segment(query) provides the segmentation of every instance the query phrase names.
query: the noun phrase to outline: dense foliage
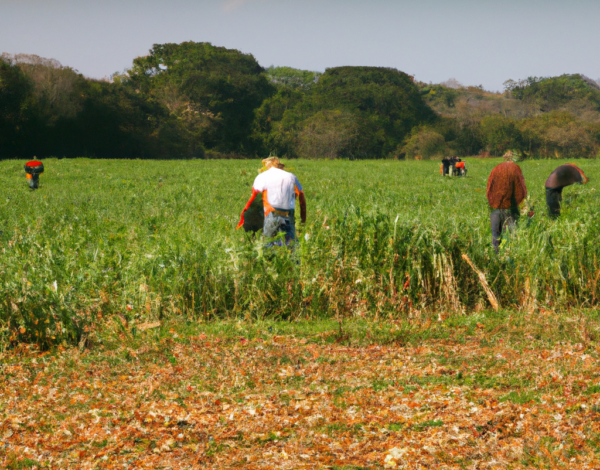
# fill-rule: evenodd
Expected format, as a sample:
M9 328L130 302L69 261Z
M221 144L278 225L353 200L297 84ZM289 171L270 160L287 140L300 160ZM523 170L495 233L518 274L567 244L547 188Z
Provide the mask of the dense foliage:
M375 67L338 67L328 69L306 93L302 94L280 89L278 94L266 101L257 113L258 133L263 139L266 150L276 153L309 158L334 157L361 158L384 158L399 146L415 125L435 120L435 115L425 104L411 77L394 69ZM265 110L276 107L276 113L268 115Z
M112 82L87 79L69 67L63 67L57 61L22 55L12 56L4 55L0 61L0 108L4 111L0 117L0 157L69 156L148 158L203 157L205 148L226 152L233 151L248 155L253 153L254 145L251 134L255 109L276 90L253 57L234 50L215 47L207 43L189 43L155 45L148 56L137 58L128 73L114 76Z
M91 80L54 60L21 54L1 56L0 63L0 158L66 156L125 158L245 158L273 153L290 158L407 159L438 159L446 155L501 155L511 149L526 157L596 157L600 151L600 85L580 74L506 81L504 93L488 92L481 86L464 87L453 78L441 84L425 84L398 70L379 67L335 67L322 73L285 67L262 68L252 55L206 43L155 44L147 56L135 58L130 69L107 80Z
M18 55L0 60L0 124L0 157L25 157L54 155L72 157L78 156L113 157L117 156L145 158L171 154L173 149L158 140L153 120L168 116L165 109L128 89L119 83L90 80L68 67L63 67L55 61L50 61L34 56Z
M318 72L297 69L289 67L278 67L272 66L267 69L267 75L270 81L277 86L293 88L308 89L313 87L318 81L322 74Z
M513 97L537 105L541 111L550 111L575 101L579 101L593 106L600 111L600 85L596 82L580 74L567 74L557 77L530 77L524 80L515 81L509 80L504 83L507 94Z
M205 43L186 42L181 44L171 44L155 45L148 56L135 59L133 66L122 80L144 95L165 105L188 133L193 148L204 146L225 152L232 151L247 153L253 150L250 134L254 117L254 110L260 106L264 99L274 93L274 88L267 79L263 69L251 55ZM195 155L194 149L190 149L190 154Z
M260 239L253 240L234 230L260 163L256 161L212 161L148 162L47 159L39 191L29 192L20 161L7 161L0 163L0 245L0 338L32 340L47 344L59 341L77 341L117 315L131 321L152 321L166 317L195 319L231 316L284 318L363 315L394 316L411 315L420 310L447 311L487 307L487 298L476 273L460 256L465 252L487 277L503 308L599 306L598 275L600 216L597 184L593 178L589 184L565 189L563 214L557 222L546 217L544 182L556 165L552 160L521 163L536 215L529 225L524 221L496 257L492 249L485 188L489 173L499 160L468 160L468 179L441 178L438 162L365 161L288 161L304 186L309 209L307 227L299 227L300 242L295 252L265 249ZM589 176L599 168L596 159L578 163Z

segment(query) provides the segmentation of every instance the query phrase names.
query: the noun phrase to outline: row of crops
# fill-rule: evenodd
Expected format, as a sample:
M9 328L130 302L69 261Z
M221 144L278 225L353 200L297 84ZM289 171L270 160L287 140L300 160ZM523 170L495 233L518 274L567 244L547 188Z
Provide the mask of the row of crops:
M0 161L0 341L27 340L44 344L79 341L113 318L131 325L175 317L190 321L226 317L312 318L322 316L411 316L423 311L469 314L475 309L489 308L487 296L475 271L460 257L464 252L483 273L503 308L518 309L589 307L598 305L600 211L594 175L600 165L595 161L578 162L591 179L590 184L565 189L563 217L556 221L546 218L543 183L560 161L534 161L521 163L536 216L520 225L498 255L493 254L485 189L488 174L499 160L470 160L468 178L442 178L436 162L402 162L294 161L289 163L306 189L309 217L295 250L264 248L262 242L234 229L260 163L255 161L158 161L47 160L39 191L28 191L20 161Z

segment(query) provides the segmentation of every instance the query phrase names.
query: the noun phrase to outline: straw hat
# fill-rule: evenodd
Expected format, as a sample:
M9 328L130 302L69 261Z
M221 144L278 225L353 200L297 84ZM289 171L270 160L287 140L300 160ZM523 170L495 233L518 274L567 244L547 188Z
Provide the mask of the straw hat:
M512 162L516 163L522 160L522 156L518 153L512 150L508 150L503 156L504 161L508 162Z
M281 163L277 156L270 156L270 157L263 159L262 162L264 169L269 169L273 167L281 169L283 169L285 165Z

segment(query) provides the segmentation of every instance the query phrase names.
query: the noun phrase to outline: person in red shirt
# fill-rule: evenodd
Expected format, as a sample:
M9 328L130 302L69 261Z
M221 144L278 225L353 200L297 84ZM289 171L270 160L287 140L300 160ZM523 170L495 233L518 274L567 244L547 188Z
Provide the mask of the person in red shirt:
M494 249L498 254L502 234L513 227L519 216L519 206L527 196L527 191L524 178L521 170L519 166L512 162L505 162L496 166L492 171L488 179L486 194L491 211L490 217L492 234L492 244Z

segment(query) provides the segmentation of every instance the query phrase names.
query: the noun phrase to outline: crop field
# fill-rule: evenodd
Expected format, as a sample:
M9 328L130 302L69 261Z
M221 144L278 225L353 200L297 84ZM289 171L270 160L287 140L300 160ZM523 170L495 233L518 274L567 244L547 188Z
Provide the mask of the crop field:
M158 320L173 316L192 320L230 317L285 319L372 316L379 318L412 315L422 311L457 312L486 309L488 300L477 275L460 256L465 252L479 270L483 270L503 309L592 308L598 304L600 207L594 176L600 165L595 161L580 161L581 167L591 176L590 184L565 189L563 217L555 222L545 216L544 181L557 164L554 160L522 163L531 201L538 213L528 225L524 220L496 257L492 251L488 209L485 194L487 176L498 160L468 161L469 177L462 179L441 178L437 162L336 162L294 161L290 164L305 187L309 214L307 226L300 229L297 250L265 250L260 238L253 240L235 228L260 163L253 161L102 161L82 160L47 160L40 190L31 192L26 185L21 162L7 161L0 163L0 225L2 249L0 253L0 342L25 340L44 345L79 342L91 336L107 318L119 314L129 323Z
M0 465L4 468L152 468L175 469L210 468L327 468L345 470L395 468L600 468L600 406L598 305L600 212L596 175L600 172L600 161L576 161L591 179L587 185L565 188L562 217L553 221L546 216L544 180L561 161L521 162L535 216L522 218L516 230L503 243L498 256L493 252L485 192L487 177L499 159L467 159L468 178L442 178L437 161L286 161L305 188L308 210L308 224L299 227L296 249L263 247L265 242L235 229L260 161L146 161L49 159L38 191L28 190L21 161L0 161ZM463 255L483 274L501 307L495 312L479 276Z

